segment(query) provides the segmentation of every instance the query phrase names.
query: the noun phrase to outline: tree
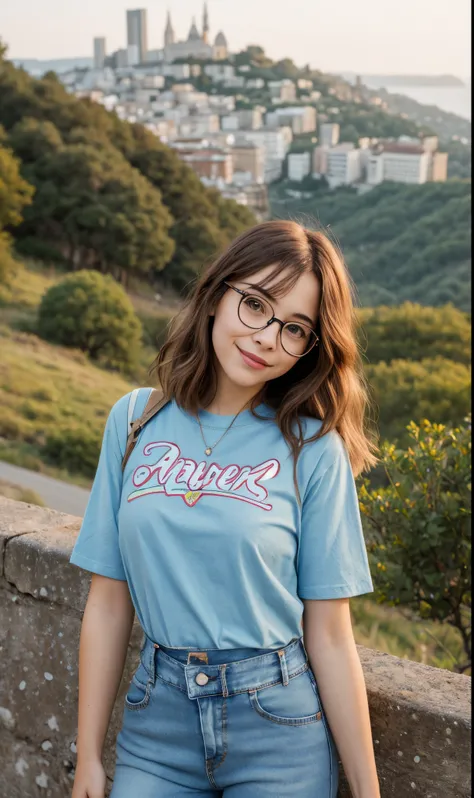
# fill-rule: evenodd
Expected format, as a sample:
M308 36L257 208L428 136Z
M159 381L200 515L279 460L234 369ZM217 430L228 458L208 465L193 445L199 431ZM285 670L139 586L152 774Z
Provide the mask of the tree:
M51 342L80 349L103 365L119 370L126 371L133 367L141 340L142 329L129 298L121 286L110 275L104 276L88 270L82 270L68 276L51 287L43 296L38 313L38 335Z
M9 149L0 145L0 230L13 226L17 226L22 220L22 211L31 201L34 191L33 187L23 179L20 173L20 164Z
M20 158L23 164L28 164L36 162L41 157L59 151L63 145L63 141L60 132L52 122L38 120L33 118L26 117L16 124L9 133L9 143L18 158Z
M361 511L367 531L369 557L371 564L377 601L402 608L411 618L449 624L458 630L462 638L466 661L456 663L457 670L462 673L471 667L471 571L470 560L471 546L470 527L471 505L471 421L469 415L459 427L449 427L424 420L419 424L409 423L410 444L404 451L391 444L384 444L381 457L389 480L389 487L373 491L365 479L359 493Z
M5 229L18 225L21 221L23 208L30 203L34 191L33 187L20 176L19 163L10 150L2 145L4 138L4 132L0 125L0 283L8 284L15 270L16 262L11 253L10 245L11 237Z
M25 170L37 189L35 201L26 216L19 234L38 237L57 243L73 267L87 267L113 274L125 284L131 274L147 275L150 271L162 269L172 256L174 245L168 233L172 219L162 202L160 193L109 144L96 145L74 144L45 155Z
M179 290L196 277L205 262L216 255L233 237L255 221L253 215L246 209L231 200L224 200L217 191L205 188L196 174L187 167L175 153L161 143L145 128L135 125L133 129L136 143L135 149L127 154L131 162L161 192L164 202L174 216L170 233L175 243L175 250L172 260L168 263L161 276L167 282Z
M427 358L442 357L468 366L471 359L471 336L470 321L467 314L450 305L438 308L428 307L408 302L395 307L383 306L359 309L358 314L360 326L359 337L365 357L371 364L383 361L389 363L394 360L405 359L420 361Z
M365 371L378 412L378 422L382 438L401 442L406 440L406 425L412 420L418 422L424 418L437 418L441 423L454 424L460 423L470 409L470 390L471 382L469 366L439 357L423 359L417 362L408 360L392 360L390 365L383 361L365 366Z

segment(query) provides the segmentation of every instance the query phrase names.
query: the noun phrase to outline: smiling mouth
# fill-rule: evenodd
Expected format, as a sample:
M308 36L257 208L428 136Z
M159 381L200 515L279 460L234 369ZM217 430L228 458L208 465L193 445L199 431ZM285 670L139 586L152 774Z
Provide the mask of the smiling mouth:
M266 361L241 349L237 345L237 347L245 363L253 367L258 369L262 369L267 367L270 365Z

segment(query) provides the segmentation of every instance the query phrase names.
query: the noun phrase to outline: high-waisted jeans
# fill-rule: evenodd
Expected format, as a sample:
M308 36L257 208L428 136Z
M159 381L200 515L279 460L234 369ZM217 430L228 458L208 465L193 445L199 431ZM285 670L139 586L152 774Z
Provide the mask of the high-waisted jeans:
M338 783L338 760L336 748L324 713L317 685L301 638L296 638L280 649L213 649L165 648L145 637L139 663L126 693L122 727L117 737L115 778L110 798L182 798L194 796L242 798L336 798Z

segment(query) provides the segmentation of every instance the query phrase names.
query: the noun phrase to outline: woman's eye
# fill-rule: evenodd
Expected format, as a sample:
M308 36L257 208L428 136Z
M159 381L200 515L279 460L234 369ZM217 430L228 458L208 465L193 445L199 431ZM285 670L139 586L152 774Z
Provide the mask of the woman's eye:
M253 298L249 298L246 302L247 306L251 311L256 312L262 312L264 308L262 303L258 300Z
M286 328L292 337L303 338L307 335L305 329L300 326L295 324L291 324L286 327Z

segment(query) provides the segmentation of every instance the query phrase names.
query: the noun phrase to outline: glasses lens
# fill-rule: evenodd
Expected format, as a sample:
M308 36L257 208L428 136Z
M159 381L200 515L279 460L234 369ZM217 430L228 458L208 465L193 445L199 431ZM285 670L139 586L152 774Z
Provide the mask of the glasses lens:
M281 343L286 352L293 356L299 357L310 351L318 340L316 335L310 327L302 323L296 322L287 322L283 327L281 333ZM274 315L273 308L264 298L254 295L248 295L243 297L239 305L239 317L242 323L253 329L263 329Z
M269 320L273 317L273 310L269 303L264 298L252 295L248 295L243 297L239 307L239 316L242 323L249 327L256 329L260 329L264 327Z
M317 338L313 330L306 325L298 322L288 322L283 326L281 337L282 346L288 353L294 356L302 356L312 349L316 342Z

